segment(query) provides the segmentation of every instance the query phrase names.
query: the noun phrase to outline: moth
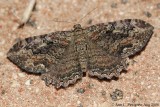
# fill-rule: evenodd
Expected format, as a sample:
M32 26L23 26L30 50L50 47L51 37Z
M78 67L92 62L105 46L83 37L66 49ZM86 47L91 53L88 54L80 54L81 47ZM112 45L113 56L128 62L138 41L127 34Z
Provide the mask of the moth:
M140 19L125 19L122 20L94 25L90 26L91 27L82 28L80 24L74 25L73 29L68 31L59 31L37 36L29 37L19 41L11 48L7 54L8 59L11 61L23 70L29 73L40 74L42 80L44 80L46 85L53 85L57 88L66 87L70 84L74 84L79 79L83 77L84 73L88 73L89 76L95 76L101 79L104 78L111 79L113 76L118 78L122 70L126 70L128 65L128 61L127 60L130 56L134 55L142 50L146 46L152 35L154 27L150 24Z

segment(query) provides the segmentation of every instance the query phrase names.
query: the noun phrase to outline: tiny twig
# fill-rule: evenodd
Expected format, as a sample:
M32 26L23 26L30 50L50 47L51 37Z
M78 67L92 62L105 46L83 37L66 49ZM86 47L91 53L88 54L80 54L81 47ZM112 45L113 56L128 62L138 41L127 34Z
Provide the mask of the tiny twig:
M36 3L36 0L30 0L29 4L26 9L23 15L21 22L18 27L19 28L20 28L26 23L27 23L31 15L31 13Z

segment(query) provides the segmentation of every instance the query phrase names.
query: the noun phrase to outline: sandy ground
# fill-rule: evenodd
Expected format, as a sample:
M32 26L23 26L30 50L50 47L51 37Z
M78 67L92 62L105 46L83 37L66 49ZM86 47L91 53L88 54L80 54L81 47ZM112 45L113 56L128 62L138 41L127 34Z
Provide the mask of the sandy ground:
M128 107L160 107L160 0L63 0L38 0L35 8L30 19L30 23L26 24L23 28L17 29L18 25L26 7L29 1L30 0L0 0L0 107L116 107L121 106ZM57 31L67 30L72 29L74 24L79 23L83 26L89 26L93 24L102 23L123 19L127 19L130 18L136 18L144 20L150 23L155 27L154 34L151 39L144 51L139 55L135 56L131 61L132 62L128 68L127 72L121 74L118 80L107 81L105 80L100 81L95 78L83 77L83 79L76 84L65 89L56 90L53 86L47 87L44 83L39 77L40 76L30 75L21 71L18 67L9 61L6 57L7 52L15 42L17 39L21 38L22 39L28 37L47 33ZM117 101L113 101L110 95L116 89L120 89L123 93L123 98Z

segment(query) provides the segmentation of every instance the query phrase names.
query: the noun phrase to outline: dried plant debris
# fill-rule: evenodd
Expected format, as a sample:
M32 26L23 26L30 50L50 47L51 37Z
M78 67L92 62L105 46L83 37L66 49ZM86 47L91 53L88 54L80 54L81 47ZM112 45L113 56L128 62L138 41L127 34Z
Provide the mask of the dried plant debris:
M123 91L119 90L120 89L115 89L115 90L111 95L110 93L110 97L111 97L113 101L117 101L118 100L123 99Z
M22 26L28 22L31 15L33 9L34 9L36 2L36 0L30 0L29 4L26 9L23 15L20 25L19 24L18 28L24 27Z
M126 20L121 20L113 22L99 24L90 26L91 27L82 28L80 24L74 25L73 30L67 31L59 31L43 35L30 37L23 40L18 41L8 52L7 57L14 63L22 69L27 72L37 74L41 74L41 77L45 82L47 86L51 84L58 88L62 87L66 87L70 84L74 84L77 80L82 78L86 71L90 76L95 76L101 79L104 78L111 79L113 76L118 77L122 70L126 70L128 65L128 60L127 62L128 57L142 50L146 45L153 33L153 26L146 22L142 20L136 19L124 19Z

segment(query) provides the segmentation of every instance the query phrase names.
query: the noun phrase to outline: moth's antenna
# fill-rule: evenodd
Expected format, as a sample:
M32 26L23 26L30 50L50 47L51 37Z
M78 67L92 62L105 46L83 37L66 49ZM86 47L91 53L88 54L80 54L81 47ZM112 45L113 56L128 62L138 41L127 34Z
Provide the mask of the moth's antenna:
M84 16L80 19L79 20L77 23L79 23L81 21L92 12L98 8L99 7L95 7L94 9L90 11Z
M55 19L54 19L51 21L58 22L64 22L68 23L72 23L74 22L67 21L63 21Z
M74 23L76 22L70 21L63 21L55 19L51 21L58 22L63 22L68 23L72 23L76 24L83 20L85 17L98 8L97 6L96 8L95 8L88 12L85 16L78 20L78 22Z

